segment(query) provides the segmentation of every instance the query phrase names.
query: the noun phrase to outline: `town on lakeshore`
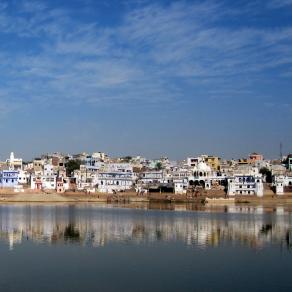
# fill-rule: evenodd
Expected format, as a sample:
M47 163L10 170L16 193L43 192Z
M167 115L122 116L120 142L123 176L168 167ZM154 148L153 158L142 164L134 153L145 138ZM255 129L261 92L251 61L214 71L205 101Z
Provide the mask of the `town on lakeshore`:
M220 200L227 201L257 199L288 199L292 192L292 153L277 160L267 160L259 153L251 153L248 158L240 159L224 160L217 156L205 155L194 157L189 157L182 161L172 161L165 157L158 159L147 159L140 156L133 157L129 156L117 158L112 158L102 152L74 154L75 155L58 153L44 154L28 162L24 162L22 158L16 158L13 151L7 160L0 163L0 195L2 202L21 194L29 199L29 194L45 194L47 198L57 195L69 198L74 196L94 198L98 201L104 199L115 201L128 199L140 201L152 199L156 200L179 201Z

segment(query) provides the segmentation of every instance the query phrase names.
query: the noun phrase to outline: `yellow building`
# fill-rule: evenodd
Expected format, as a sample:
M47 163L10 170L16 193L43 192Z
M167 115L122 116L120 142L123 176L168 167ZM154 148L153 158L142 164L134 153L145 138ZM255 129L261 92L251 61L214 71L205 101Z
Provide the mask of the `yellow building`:
M216 156L207 156L205 159L205 163L210 166L213 170L220 170L220 166L221 158L220 158Z

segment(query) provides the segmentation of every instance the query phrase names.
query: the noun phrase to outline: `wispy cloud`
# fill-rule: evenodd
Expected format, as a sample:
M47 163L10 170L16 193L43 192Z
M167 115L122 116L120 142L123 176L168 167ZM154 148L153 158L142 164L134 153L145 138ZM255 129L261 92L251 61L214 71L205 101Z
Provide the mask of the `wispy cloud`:
M292 6L292 0L272 0L268 1L268 7L273 8L280 8L288 6Z
M279 111L285 114L288 113L292 113L292 105L291 103L287 103L271 102L266 102L265 101L264 106L270 109L271 110L276 111L274 110Z
M44 105L57 104L84 104L97 105L107 103L149 103L174 102L183 98L193 96L199 91L206 97L234 96L241 91L252 94L252 79L257 80L266 73L274 75L273 70L282 70L283 66L292 65L292 27L264 28L243 25L225 25L226 18L233 22L233 15L240 15L240 10L236 11L224 6L222 2L212 1L194 3L176 2L169 4L138 3L133 9L130 2L120 21L112 25L104 24L97 20L75 19L70 11L63 8L50 7L50 2L25 1L15 7L12 14L4 1L0 6L0 34L14 38L14 42L24 44L27 48L17 50L0 47L0 53L3 57L0 67L0 73L5 75L2 85L13 98L21 102L25 99Z

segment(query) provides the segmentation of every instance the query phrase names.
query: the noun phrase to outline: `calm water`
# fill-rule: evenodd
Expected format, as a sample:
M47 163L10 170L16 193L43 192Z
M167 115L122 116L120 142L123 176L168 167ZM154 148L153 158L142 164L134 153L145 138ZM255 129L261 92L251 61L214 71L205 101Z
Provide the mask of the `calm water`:
M182 205L174 206L156 206L150 208L176 209L181 211L159 210L148 210L144 208L133 209L90 204L86 205L0 205L0 291L7 291L292 291L292 212L281 207L266 209L259 207L223 207L219 209L192 211L187 210L197 208Z

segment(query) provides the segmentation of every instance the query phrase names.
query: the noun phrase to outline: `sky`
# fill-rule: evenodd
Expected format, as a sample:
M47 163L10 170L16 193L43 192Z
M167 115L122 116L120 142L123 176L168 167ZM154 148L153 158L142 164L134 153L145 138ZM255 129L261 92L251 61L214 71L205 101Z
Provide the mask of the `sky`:
M43 153L58 151L69 153L104 151L111 156L140 155L150 158L166 156L174 160L201 154L219 155L224 158L244 157L253 151L263 153L266 158L278 158L282 141L284 154L292 151L292 0L239 1L229 0L224 1L208 0L204 1L90 0L49 0L45 1L0 0L0 128L1 134L0 159L6 159L13 150L18 158L30 159Z

